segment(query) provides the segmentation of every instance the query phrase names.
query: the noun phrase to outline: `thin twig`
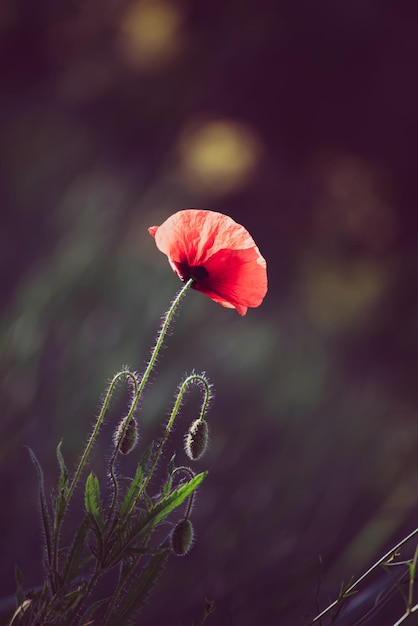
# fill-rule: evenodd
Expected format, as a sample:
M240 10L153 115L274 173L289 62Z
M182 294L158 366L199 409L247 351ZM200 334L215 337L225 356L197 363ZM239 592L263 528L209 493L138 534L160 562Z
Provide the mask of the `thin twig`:
M418 528L417 528L405 537L402 540L389 550L352 584L348 587L340 597L332 603L312 620L312 624L319 621L344 599L354 591L370 574L391 557L393 553L398 551L402 546L418 534Z

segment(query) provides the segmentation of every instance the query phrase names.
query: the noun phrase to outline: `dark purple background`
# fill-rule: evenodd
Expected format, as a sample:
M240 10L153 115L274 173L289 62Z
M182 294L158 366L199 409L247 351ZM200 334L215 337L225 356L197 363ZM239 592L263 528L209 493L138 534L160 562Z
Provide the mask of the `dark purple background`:
M192 205L225 212L248 228L268 261L270 289L264 304L242 319L194 292L188 297L138 417L144 444L159 431L183 372L205 370L217 389L210 417L212 444L199 468L211 470L193 510L197 542L188 558L171 561L139 623L188 625L199 620L206 596L218 605L207 624L242 626L309 623L317 608L338 594L341 582L359 573L417 524L418 276L416 156L418 110L416 12L413 4L366 0L346 2L218 1L138 3L110 0L79 2L3 0L0 9L0 85L2 350L1 365L1 580L4 599L14 593L14 563L21 565L28 586L39 584L42 574L36 480L24 444L32 447L43 464L49 488L56 478L55 445L64 436L63 450L69 465L75 464L109 378L124 364L142 370L162 314L179 285L145 230L179 209ZM235 181L228 179L228 157L213 179L188 172L182 151L193 131L218 120L234 134L239 152L249 150L254 159ZM155 15L145 31L167 32L153 56L142 41L141 19ZM391 625L404 609L398 595L370 624ZM110 421L94 459L103 474L113 425ZM377 592L366 585L358 616L364 613ZM179 425L171 444L180 448L186 419ZM212 167L226 159L219 143ZM339 623L352 626L356 619L351 612ZM131 34L135 16L140 16L136 39ZM320 555L324 569L319 597ZM406 547L402 557L412 556L414 546Z

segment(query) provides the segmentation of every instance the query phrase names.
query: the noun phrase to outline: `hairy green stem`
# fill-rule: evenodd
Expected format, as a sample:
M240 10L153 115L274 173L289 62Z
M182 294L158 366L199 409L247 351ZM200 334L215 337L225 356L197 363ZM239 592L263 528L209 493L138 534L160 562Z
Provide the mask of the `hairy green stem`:
M123 378L129 378L133 383L135 396L137 393L138 385L135 375L128 370L122 370L115 375L109 387L98 417L93 430L87 443L69 488L66 497L66 501L61 512L60 516L56 518L54 530L54 541L53 562L54 568L53 577L58 571L58 559L60 530L63 519L68 506L94 444L104 420L104 418L117 383Z
M176 468L175 468L173 472L172 471L172 476L176 473L180 471L182 471L188 473L191 478L194 478L195 476L194 472L188 467L186 466L180 466ZM191 511L195 493L195 491L193 491L190 496L189 499L188 506L186 512L185 517L186 521L189 518Z
M211 394L210 386L207 380L203 375L193 374L187 376L181 385L173 408L162 438L158 445L158 448L149 472L141 487L135 501L136 504L143 495L154 473L161 455L170 433L178 413L185 393L189 385L196 382L203 385L205 391L199 419L203 419L209 403Z
M54 521L54 535L51 580L53 588L55 588L55 581L58 571L60 530L67 509L96 440L102 425L116 386L122 378L129 378L133 386L134 393L128 416L133 416L150 375L154 367L163 343L175 314L181 301L193 284L193 279L189 279L175 297L165 315L147 366L139 383L136 376L128 370L119 371L114 377L109 387L92 432L88 440L67 492L65 502L59 516L57 515ZM110 465L110 473L114 488L113 500L110 512L110 519L113 513L118 493L118 486L114 470L114 466L120 446L121 439L116 446ZM156 461L153 466L153 472L156 465Z
M150 374L154 367L160 350L175 313L181 301L188 291L194 282L194 278L190 278L185 284L175 297L165 316L161 327L152 353L149 362L142 378L135 398L133 403L134 409L141 396Z
M67 495L67 504L68 504L73 494L80 477L94 444L104 420L104 418L114 391L115 387L121 378L124 377L130 378L133 382L135 391L135 398L138 393L138 384L135 375L131 372L127 370L123 370L116 374L111 382L94 428L81 458Z
M193 283L193 279L189 279L173 300L165 316L149 361L135 394L127 417L133 416L146 384L151 373L154 367L166 335L174 316L181 301L188 291ZM116 504L118 487L116 477L114 471L114 467L121 443L123 437L121 437L113 453L110 464L110 473L114 487L114 493L107 522L110 523ZM129 422L127 418L126 429Z

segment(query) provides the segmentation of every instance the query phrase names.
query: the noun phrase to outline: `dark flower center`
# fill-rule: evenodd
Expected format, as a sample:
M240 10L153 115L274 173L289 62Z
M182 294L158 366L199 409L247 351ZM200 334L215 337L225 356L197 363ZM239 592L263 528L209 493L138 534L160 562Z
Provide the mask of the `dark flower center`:
M210 277L208 271L202 266L190 266L186 263L179 263L178 268L184 282L186 282L191 278L197 281Z

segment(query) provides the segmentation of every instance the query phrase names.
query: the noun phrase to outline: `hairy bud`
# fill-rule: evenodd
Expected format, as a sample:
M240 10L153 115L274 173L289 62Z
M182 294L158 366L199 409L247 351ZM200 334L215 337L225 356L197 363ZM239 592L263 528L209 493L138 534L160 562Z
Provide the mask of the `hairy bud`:
M126 423L129 417L125 417L120 423L117 428L114 435L114 443L116 447L120 441L120 445L119 449L122 454L127 454L133 450L137 444L138 440L138 430L136 421L133 417L129 418L129 422L126 427Z
M192 546L194 533L192 524L188 518L179 521L173 530L171 536L171 549L174 554L178 556L184 556L190 550Z
M187 455L191 460L197 460L201 458L206 451L208 443L208 426L206 421L197 419L192 423L185 437L184 444L184 448Z

